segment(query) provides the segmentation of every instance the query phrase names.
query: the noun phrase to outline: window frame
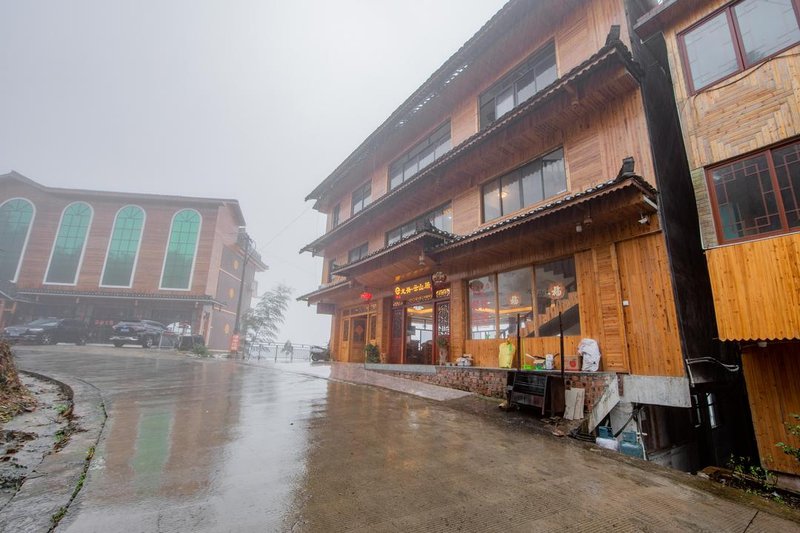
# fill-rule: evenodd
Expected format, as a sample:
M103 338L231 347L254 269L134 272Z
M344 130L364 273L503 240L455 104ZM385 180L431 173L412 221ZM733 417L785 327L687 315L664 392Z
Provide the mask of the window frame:
M7 204L13 201L20 200L27 202L32 208L31 218L28 223L28 227L26 231L26 235L21 248L14 275L9 281L15 284L18 280L21 268L27 248L37 212L35 203L29 199L24 197L12 197L0 203L0 209Z
M371 180L364 183L355 189L351 194L351 217L361 212L369 206L372 202L372 184ZM358 211L355 211L356 202L354 201L356 194L360 192L367 187L369 188L369 192L368 196L362 196L361 200L358 202L361 206ZM365 203L366 198L369 198L369 201Z
M689 96L693 96L701 92L735 76L759 64L770 60L775 57L800 44L799 40L762 58L755 62L748 64L746 60L746 55L739 25L733 11L736 6L745 0L735 0L713 11L696 22L677 33L678 46L681 64L687 90ZM685 41L686 35L696 29L725 11L729 30L733 43L737 61L737 67L735 71L698 88L694 87ZM798 27L800 27L800 0L790 0L793 8Z
M114 222L112 226L108 244L101 272L100 271L99 287L108 288L133 288L138 261L141 250L147 216L145 209L138 205L134 204L129 204L120 208L116 213L114 217ZM124 209L134 207L139 209L143 215L142 220L142 225L139 234L137 249L135 254L131 272L130 280L128 285L111 285L103 284L107 264L119 215Z
M576 254L572 254L530 263L525 263L504 269L467 277L463 281L466 298L466 330L467 340L499 340L512 337L501 337L500 323L501 319L499 278L501 274L522 270L529 269L530 273L531 309L535 318L537 306L536 283L536 268L561 261L571 259L575 268L575 276L576 290L579 295L578 305L580 306L580 291L577 287L579 278ZM488 339L476 339L472 338L471 320L472 310L470 302L469 282L484 277L492 278L494 283L495 329L495 337ZM558 335L542 336L538 333L541 325L534 321L535 338L558 338ZM583 325L579 307L578 316L578 323L582 330Z
M365 256L369 254L369 242L365 242L353 248L348 251L348 264L356 262L362 260ZM354 251L359 251L364 248L363 254L359 254L359 258L353 259L352 256Z
M192 290L197 257L199 253L199 246L203 225L203 216L197 209L189 208L177 210L172 217L170 227L167 236L162 264L162 268L159 283L159 290L188 292ZM170 241L171 241L175 220L177 215L185 211L191 211L196 213L199 218L196 241L195 241L193 258L187 288L179 288L163 287L165 269L168 256Z
M529 99L543 90L549 84L533 93L524 100L517 102L518 94L516 82L530 72L547 56L548 49L552 49L553 63L555 70L555 80L559 79L558 58L556 40L553 37L522 60L478 96L478 128L480 132ZM502 115L496 117L485 125L482 121L482 110L488 101L484 103L484 98L491 98L495 103L495 115L496 115L496 98L508 90L512 88L512 98L514 102L511 108Z
M800 232L800 228L791 228L789 225L778 179L771 151L795 144L800 144L800 138L793 138L792 140L768 146L756 151L746 153L709 166L704 169L706 184L709 195L716 235L720 245L733 244ZM778 215L782 225L782 229L730 239L725 238L716 190L713 183L712 172L717 169L737 163L760 155L764 156L767 162L771 183L773 187Z
M393 191L433 164L440 158L452 150L452 126L450 118L449 118L431 131L427 136L417 142L410 148L390 163L387 168L387 191ZM411 175L407 178L403 177L398 185L392 187L392 175L393 167L400 165L401 177L404 173L403 169L410 160L417 159L418 166L420 156L425 150L432 146L434 148L432 161L422 169L418 169ZM438 157L436 155L436 149L439 145L434 143L443 140L446 136L451 148ZM446 134L442 133L446 130Z
M567 164L566 149L562 144L558 146L540 154L533 158L502 174L496 176L484 182L479 185L481 225L498 221L507 217L536 205L543 203L550 199L555 198L570 191L570 183ZM529 204L524 204L524 197L522 196L521 179L517 177L517 180L520 185L520 199L522 207L514 211L507 213L503 213L502 202L502 193L503 179L517 172L521 169L539 160L543 161L545 157L559 150L562 150L562 161L564 168L564 180L565 190L552 196L544 196L540 201ZM484 189L494 182L498 183L498 193L500 195L500 204L499 208L501 214L497 217L487 220L485 214L485 198Z
M417 228L415 231L419 230L420 221L421 222L428 219L432 215L439 212L443 212L450 207L451 213L451 219L452 217L452 202L449 201L437 207L407 221L385 232L385 246L389 246L405 238L407 236L401 236L398 240L391 243L389 241L389 234L397 230L401 229L407 225L414 223Z
M337 203L334 207L331 213L331 229L336 228L340 223L341 203Z
M50 255L44 277L43 285L70 286L75 286L77 285L85 254L95 213L93 207L90 203L80 200L69 203L63 208L51 247ZM61 282L51 282L47 281L49 276L53 258L65 215L68 209L72 206L78 204L84 204L90 209L90 215L86 229L86 233L84 237L80 256L77 264L73 282L69 283Z

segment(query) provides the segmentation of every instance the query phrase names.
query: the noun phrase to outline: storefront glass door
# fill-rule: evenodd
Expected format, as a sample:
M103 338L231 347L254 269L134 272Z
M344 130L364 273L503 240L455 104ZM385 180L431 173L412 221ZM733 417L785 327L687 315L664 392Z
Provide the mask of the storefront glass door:
M433 304L425 304L407 308L406 331L406 343L405 364L433 364L434 351L433 347L434 343L434 325Z

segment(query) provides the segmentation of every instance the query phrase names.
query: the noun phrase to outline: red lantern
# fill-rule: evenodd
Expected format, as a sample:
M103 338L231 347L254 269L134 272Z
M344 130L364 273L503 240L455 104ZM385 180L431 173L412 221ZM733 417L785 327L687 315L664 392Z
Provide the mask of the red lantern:
M373 294L367 291L365 291L360 294L360 298L364 301L370 301L372 298Z

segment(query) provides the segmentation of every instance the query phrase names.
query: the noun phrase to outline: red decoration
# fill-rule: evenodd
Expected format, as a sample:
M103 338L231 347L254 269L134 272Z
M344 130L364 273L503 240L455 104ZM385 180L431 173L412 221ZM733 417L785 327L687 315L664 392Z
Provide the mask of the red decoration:
M365 291L360 294L360 298L364 301L369 301L372 299L373 295L373 294L367 291Z

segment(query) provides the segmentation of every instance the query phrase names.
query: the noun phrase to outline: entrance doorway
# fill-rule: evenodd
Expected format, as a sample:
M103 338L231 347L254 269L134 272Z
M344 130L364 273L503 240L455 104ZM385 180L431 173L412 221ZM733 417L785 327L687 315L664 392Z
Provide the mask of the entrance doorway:
M369 305L344 311L341 321L341 334L337 360L347 362L354 362L363 363L365 359L365 347L367 343L376 344L377 332L377 320L376 305Z
M436 339L446 338L449 346L450 326L450 301L445 300L421 302L393 308L391 316L391 334L389 356L388 362L395 364L437 364L440 348Z

